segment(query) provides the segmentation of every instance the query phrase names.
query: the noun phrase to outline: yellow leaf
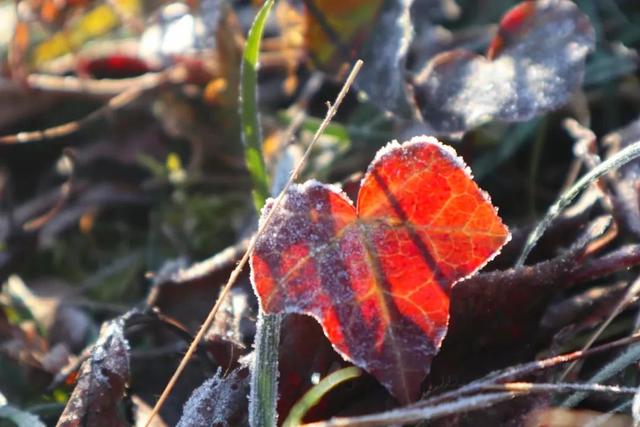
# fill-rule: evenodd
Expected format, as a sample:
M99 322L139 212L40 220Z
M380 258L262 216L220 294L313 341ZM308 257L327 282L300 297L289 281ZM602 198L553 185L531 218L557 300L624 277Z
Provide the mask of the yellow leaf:
M46 62L80 48L83 44L92 39L105 35L120 25L120 17L118 13L129 15L139 14L141 9L141 5L139 0L114 0L114 4L118 8L118 12L110 5L106 4L102 4L89 11L76 22L71 24L70 28L57 32L52 36L37 46L34 50L31 61L34 66L38 66Z

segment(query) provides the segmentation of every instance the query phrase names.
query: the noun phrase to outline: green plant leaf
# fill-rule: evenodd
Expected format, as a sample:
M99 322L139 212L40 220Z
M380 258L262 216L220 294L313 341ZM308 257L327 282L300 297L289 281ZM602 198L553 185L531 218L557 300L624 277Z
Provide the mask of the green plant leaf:
M262 36L268 15L274 4L274 0L267 0L258 13L249 32L242 58L240 92L240 109L242 132L242 139L245 146L245 160L253 185L253 196L256 209L260 211L269 195L268 177L262 153L262 142L257 101L257 74L259 62L258 60Z

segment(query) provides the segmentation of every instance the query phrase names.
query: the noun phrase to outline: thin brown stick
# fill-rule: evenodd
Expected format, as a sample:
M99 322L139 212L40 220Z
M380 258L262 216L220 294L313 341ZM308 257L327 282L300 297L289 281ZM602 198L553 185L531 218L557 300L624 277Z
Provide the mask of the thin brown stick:
M104 79L83 78L72 76L62 76L47 74L34 73L27 76L27 84L30 88L47 92L78 94L100 97L111 97L116 96L133 87L154 87L162 77L163 72L150 72L135 77L116 79L102 78Z
M64 155L70 163L71 170L67 181L61 186L59 199L56 202L51 209L44 214L36 218L30 220L22 226L25 231L34 231L40 229L59 214L71 196L75 180L75 163L76 159L73 150L67 148L64 151Z
M370 427L409 423L446 416L489 406L515 397L526 392L559 391L557 386L564 386L568 389L584 386L579 384L568 385L566 384L556 385L525 386L520 383L505 383L516 378L525 376L537 371L617 348L640 340L640 331L628 337L611 342L591 349L587 351L578 351L516 366L492 373L455 390L416 403L399 409L356 417L335 418L325 421L302 425L302 427L328 427L349 426ZM488 389L511 390L492 393L485 393ZM588 391L594 391L597 387L591 387ZM624 392L632 391L618 388Z
M433 407L419 408L403 408L370 415L351 417L338 417L329 420L300 425L300 427L379 427L394 425L412 424L419 421L426 420L431 420L450 415L459 414L469 411L488 407L503 401L512 399L519 394L511 392L499 392L497 393L487 393L477 396L464 397L453 401L440 404Z
M592 384L570 383L541 383L519 382L512 382L503 384L491 385L484 388L488 391L499 391L522 392L526 393L535 392L583 392L633 395L637 392L637 388L612 385Z
M325 117L304 154L292 172L290 177L283 189L275 200L269 213L252 239L246 252L231 274L228 281L222 289L217 300L188 349L151 412L144 426L148 427L153 419L157 415L195 351L199 343L214 320L217 312L224 299L236 281L254 249L258 238L266 229L282 201L288 189L293 183L299 174L307 159L315 142L325 130L336 113L339 107L354 81L363 64L363 60L358 60L346 80L333 105L328 103L329 108Z
M575 268L568 279L573 283L579 283L583 281L592 280L620 271L636 266L640 261L640 245L634 244L628 244L617 249L598 258L591 258L589 262L585 262Z
M514 366L508 368L503 370L494 372L457 389L430 398L416 403L412 406L422 407L423 406L430 406L445 401L457 398L463 395L477 392L490 385L508 382L524 377L538 371L551 368L562 364L567 363L627 345L640 340L640 331L630 336L598 346L586 351L577 351L555 356L545 359Z
M51 138L63 137L79 130L85 125L111 111L122 107L128 104L137 98L145 91L165 83L176 83L185 81L188 75L188 71L184 66L178 65L159 73L150 73L137 78L137 84L130 86L111 99L103 106L84 117L78 120L69 122L43 130L23 132L11 135L0 136L0 144L11 144L35 142Z

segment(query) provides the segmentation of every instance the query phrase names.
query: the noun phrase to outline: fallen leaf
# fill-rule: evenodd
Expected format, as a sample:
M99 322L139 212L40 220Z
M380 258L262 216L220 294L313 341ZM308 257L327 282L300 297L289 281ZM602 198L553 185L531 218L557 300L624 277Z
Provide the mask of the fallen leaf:
M451 298L449 326L446 341L433 363L433 372L428 381L433 386L452 381L462 383L486 374L490 371L535 358L539 350L531 342L541 339L540 319L551 300L574 285L606 276L638 263L638 248L632 247L599 257L588 256L587 251L590 243L605 233L611 221L609 216L604 215L584 224L578 235L571 234L573 243L565 252L552 258L527 266L479 273L463 281L453 288Z
M509 238L509 234L486 195L474 183L467 168L453 150L442 145L433 138L421 136L401 145L394 141L378 152L363 180L356 208L339 189L313 181L294 186L286 193L282 206L274 215L269 226L259 238L251 260L253 284L265 312L293 312L310 315L317 319L336 350L346 359L370 372L402 403L417 399L421 384L446 333L449 319L449 295L453 284L476 271L492 258ZM269 202L262 213L261 222L265 219L274 202Z
M57 424L58 427L90 426L95 427L117 427L130 425L121 417L118 405L124 395L125 389L129 379L129 346L124 334L125 315L107 323L102 327L99 338L94 347L90 357L82 364L77 384Z
M404 116L411 116L412 109L408 101L405 78L406 70L406 60L408 49L413 37L413 30L410 13L413 0L390 0L385 2L375 25L374 30L359 55L366 65L356 81L358 88L366 93L374 104L383 109Z
M415 98L425 122L437 132L452 133L463 131L493 120L512 122L528 120L541 113L555 109L567 103L571 95L582 84L586 55L594 49L595 34L588 18L570 0L543 0L535 2L524 1L504 15L497 34L491 42L486 57L467 50L455 50L442 53L433 58L415 79Z
M315 65L327 70L332 70L339 66L342 62L352 60L351 56L361 47L363 42L370 33L372 25L384 2L383 0L349 0L337 2L333 0L315 0L313 1L304 1L305 7L305 41L309 54Z
M189 400L185 403L182 415L176 427L206 427L213 426L224 427L248 425L246 417L248 403L247 398L249 391L249 374L246 367L239 367L223 378L220 370L212 377L207 380L194 390Z
M82 57L78 62L78 72L82 75L83 73L92 77L102 79L106 78L115 79L131 77L137 76L152 71L152 67L143 60L137 57L120 53L115 53L110 55L83 60Z
M136 0L117 0L112 4L99 4L84 14L80 19L74 21L66 28L57 32L38 45L34 47L30 60L33 65L38 66L67 53L72 52L78 47L90 40L104 35L120 25L121 17L113 6L117 5L117 10L131 15L139 15L141 4Z
M93 326L92 321L88 315L73 304L73 296L68 285L61 281L51 280L32 280L28 287L18 275L11 275L5 283L6 292L15 300L20 301L33 317L42 329L52 350L55 345L61 344L73 352L79 352L86 344L86 338ZM54 370L46 370L53 373L58 372Z
M338 74L344 61L349 62L359 58L363 59L366 65L356 80L357 87L365 93L373 103L382 109L401 116L413 116L413 110L410 104L405 81L407 52L413 37L413 29L410 12L414 0L377 0L373 1L351 0L339 2L322 0L305 1L305 43L309 54L315 65L332 75Z

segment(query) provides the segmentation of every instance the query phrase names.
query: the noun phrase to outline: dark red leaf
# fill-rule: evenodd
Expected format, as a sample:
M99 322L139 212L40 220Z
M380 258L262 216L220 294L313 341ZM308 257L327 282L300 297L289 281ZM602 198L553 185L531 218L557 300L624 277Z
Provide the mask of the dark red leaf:
M363 180L356 209L339 189L312 181L291 188L269 226L259 239L251 261L253 282L262 307L267 312L293 312L311 315L319 321L335 349L347 359L371 373L400 401L409 402L418 397L421 383L446 333L449 315L449 296L452 284L481 268L510 237L487 196L474 183L466 167L453 150L428 137L417 137L402 145L394 141L378 153ZM262 214L263 221L271 206L269 202Z
M497 34L491 43L486 57L464 50L455 50L439 54L429 62L415 80L415 98L425 122L438 132L449 133L464 131L492 120L511 121L525 121L543 112L552 110L566 103L571 95L582 83L586 55L594 49L595 37L594 31L587 17L570 0L540 0L520 3L503 17Z
M465 382L483 375L490 371L534 358L539 349L534 343L542 339L540 325L541 316L552 299L575 284L596 279L610 274L638 263L638 249L628 250L600 258L588 257L586 253L591 243L602 236L611 222L609 216L602 216L589 223L584 223L578 236L569 231L572 243L568 250L554 258L531 265L499 271L483 272L467 279L453 288L451 300L449 329L445 345L434 361L433 374L429 379L431 385L436 387L444 381ZM566 225L561 230L568 232Z

